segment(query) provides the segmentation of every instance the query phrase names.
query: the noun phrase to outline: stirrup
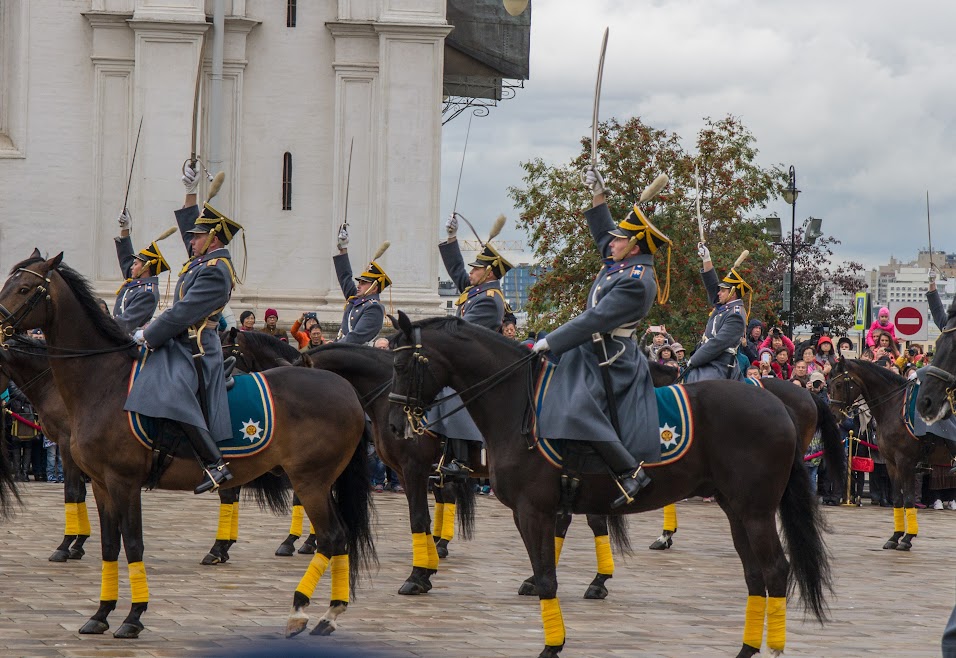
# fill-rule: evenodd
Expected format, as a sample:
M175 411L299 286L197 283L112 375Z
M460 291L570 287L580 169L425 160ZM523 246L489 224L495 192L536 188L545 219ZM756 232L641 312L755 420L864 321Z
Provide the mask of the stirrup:
M205 474L205 478L194 490L194 494L200 494L208 491L217 492L221 483L231 480L233 476L227 467L229 462L224 462L220 459L218 461L223 463L209 464L203 464L203 470Z
M615 509L622 506L629 505L634 502L636 494L651 483L651 479L644 471L642 461L633 472L627 473L614 477L614 481L622 495L616 498L612 503L611 508ZM624 483L629 480L632 480L634 484L626 488Z

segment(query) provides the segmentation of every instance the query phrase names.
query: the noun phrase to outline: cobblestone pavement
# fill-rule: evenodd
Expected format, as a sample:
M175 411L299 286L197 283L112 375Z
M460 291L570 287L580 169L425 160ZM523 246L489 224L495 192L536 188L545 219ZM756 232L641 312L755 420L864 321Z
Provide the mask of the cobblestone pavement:
M287 532L288 522L243 503L239 540L228 564L205 568L198 563L213 541L219 501L215 497L153 491L144 495L146 556L151 599L139 640L117 640L110 636L81 636L76 631L97 606L100 567L97 519L83 560L60 564L47 561L63 532L62 486L43 483L25 484L26 508L13 520L0 524L0 656L146 656L229 655L258 646L259 655L343 655L353 648L360 655L417 656L536 656L543 644L538 601L515 593L531 569L508 510L493 498L479 497L477 536L472 542L453 542L429 595L402 597L396 591L410 571L411 551L404 496L376 494L379 571L360 589L333 636L281 638L293 591L308 563L308 557L278 558L272 552ZM559 566L560 595L569 638L562 656L733 656L740 647L746 594L741 566L731 544L726 518L716 505L695 500L678 505L680 529L673 549L659 553L645 548L660 532L661 514L651 513L631 518L630 534L636 554L625 562L620 559L605 602L580 598L595 572L593 541L583 518L572 525ZM868 506L861 508L825 508L835 532L827 538L834 556L836 596L831 599L832 622L824 627L804 620L796 602L789 605L787 656L939 656L939 637L954 602L953 539L956 535L956 511L920 511L920 534L911 553L880 550L892 529L892 511ZM121 556L120 605L110 619L115 630L129 609L129 588ZM324 612L328 594L328 577L320 583L310 612L314 620Z

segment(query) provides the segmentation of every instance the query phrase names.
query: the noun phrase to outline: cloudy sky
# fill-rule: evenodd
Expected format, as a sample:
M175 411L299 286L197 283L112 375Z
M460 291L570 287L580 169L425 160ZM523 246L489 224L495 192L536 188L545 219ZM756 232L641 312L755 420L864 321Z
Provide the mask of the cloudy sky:
M740 116L756 138L760 165L796 166L798 189L797 220L822 216L824 232L842 241L836 257L857 260L870 267L886 262L891 254L907 261L927 245L925 195L930 194L934 248L956 252L956 75L956 42L952 37L956 5L940 0L906 4L881 0L773 2L757 0L587 0L537 0L533 1L530 79L514 99L503 102L486 117L473 119L458 208L485 232L498 213L517 216L505 190L521 180L520 162L536 156L561 166L578 152L581 136L589 134L594 78L603 27L610 26L601 105L601 118L641 116L647 124L679 133L689 149L704 117ZM442 212L451 213L468 118L465 113L443 127ZM789 221L791 208L781 200L766 208ZM513 230L504 237L521 240L523 233Z

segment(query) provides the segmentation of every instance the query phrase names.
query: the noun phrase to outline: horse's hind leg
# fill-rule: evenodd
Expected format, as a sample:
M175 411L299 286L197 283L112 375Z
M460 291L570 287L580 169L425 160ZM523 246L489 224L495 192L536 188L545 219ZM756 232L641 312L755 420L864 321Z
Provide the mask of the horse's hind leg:
M596 575L588 587L584 595L585 599L603 600L608 596L606 581L614 576L614 562L610 544L608 517L603 515L597 515L587 514L588 525L593 532L597 562L597 568ZM556 546L556 565L558 557L558 552Z
M884 550L898 549L900 540L905 535L905 525L904 496L900 481L900 471L893 462L887 461L887 469L892 483L894 487L892 494L893 509L894 531L890 538L883 545ZM915 504L915 499L911 504Z
M201 561L202 565L212 565L223 563L228 560L227 551L230 540L234 514L237 510L233 503L238 501L239 487L231 489L219 489L220 504L219 509L219 518L215 540L213 545Z
M759 653L762 644L767 600L767 590L762 569L752 550L747 534L741 521L735 514L722 504L729 520L734 545L741 560L748 591L748 597L745 612L745 620L742 646L736 658L749 658Z
M673 536L677 530L677 519L676 504L671 503L663 508L663 526L661 536L652 543L648 548L652 550L665 550L670 548L673 543Z
M912 547L912 541L918 534L917 510L915 506L916 498L916 480L915 476L916 468L916 463L909 463L901 466L899 470L901 483L903 523L904 534L900 538L896 550L909 551ZM896 508L893 513L896 514Z
M573 514L558 514L556 518L554 543L555 545L555 566L557 566L566 536L573 518ZM519 587L518 594L524 596L537 596L538 592L535 583L534 575L527 578ZM514 515L515 526L521 531L516 512ZM598 598L596 597L588 597L586 593L585 598ZM605 522L605 536L607 533Z
M61 543L50 557L48 561L59 562L65 562L69 559L81 559L85 552L83 544L90 534L88 515L85 502L86 488L82 473L73 461L68 447L64 450L61 446L61 454L64 476L64 493L65 527L63 539Z
M515 518L533 566L535 581L539 595L544 633L545 646L538 658L555 658L563 648L565 641L565 628L558 598L554 546L554 515L543 511L526 506L519 515L515 510Z
M457 497L454 487L451 483L446 482L443 486L434 486L434 490L436 505L435 529L433 531L438 557L443 559L448 557L448 545L454 537L455 524L457 509ZM442 526L437 523L440 517ZM438 511L441 504L442 510Z
M347 609L350 598L350 570L348 548L341 537L332 542L330 566L331 580L330 586L331 590L329 610L319 619L317 624L310 634L315 635L329 635L337 629L336 619Z
M288 537L279 545L275 552L275 556L293 556L295 552L295 542L301 537L305 516L304 508L296 493L293 491L292 510L292 515Z
M110 491L115 500L122 501L123 506L120 526L128 565L129 580L131 591L131 610L113 636L122 639L132 639L138 637L144 627L141 621L141 616L147 610L149 595L145 565L143 560L144 548L142 524L141 491L136 483L125 483Z
M767 645L772 655L780 655L784 650L786 635L786 613L787 591L790 568L785 555L776 526L775 514L771 513L766 515L755 515L742 521L753 554L762 571L767 593L766 610ZM760 612L755 610L751 613L756 617Z
M118 597L118 557L121 541L121 534L118 516L112 508L107 506L108 497L105 489L94 483L93 486L100 523L102 565L100 600L98 610L78 631L82 634L101 634L109 629L108 616L116 608Z

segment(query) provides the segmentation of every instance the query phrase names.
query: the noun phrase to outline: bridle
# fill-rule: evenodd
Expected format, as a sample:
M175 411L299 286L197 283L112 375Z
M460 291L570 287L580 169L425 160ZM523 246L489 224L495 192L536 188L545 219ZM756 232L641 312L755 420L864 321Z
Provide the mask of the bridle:
M540 357L536 352L530 352L484 379L464 389L433 400L430 404L423 401L426 374L436 380L429 367L429 359L423 352L421 327L412 327L412 344L393 348L393 352L413 350L411 357L411 371L408 377L410 381L410 395L403 395L392 392L388 393L390 403L402 405L408 425L415 434L421 436L433 425L465 408L467 404L489 391L507 379L519 369ZM457 396L463 401L452 410L426 422L424 418L427 411Z
M843 417L848 418L855 414L862 405L856 404L856 399L863 396L864 385L854 377L843 364L842 370L830 379L830 384L835 384L838 380L842 380L844 400L838 400L831 397L830 402L837 405ZM908 381L901 386L873 399L865 402L870 412L894 398L902 391L911 386L912 382ZM860 389L860 394L851 400L851 393L850 384L852 380Z
M33 310L45 299L49 303L51 298L49 292L50 278L27 268L17 268L16 273L29 273L39 278L44 282L37 285L32 295L11 312L0 303L0 322L2 322L2 333L4 337L9 338L15 335L20 325Z

